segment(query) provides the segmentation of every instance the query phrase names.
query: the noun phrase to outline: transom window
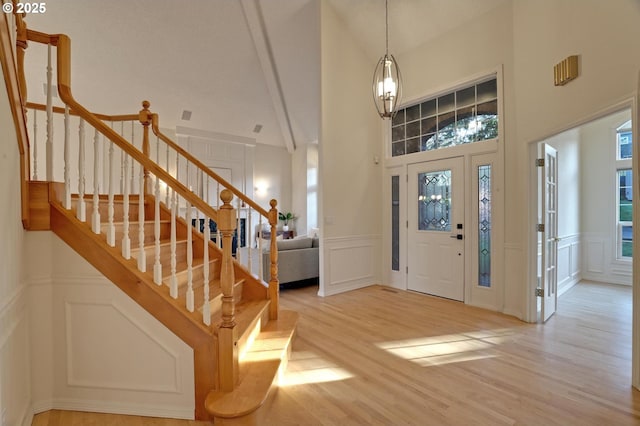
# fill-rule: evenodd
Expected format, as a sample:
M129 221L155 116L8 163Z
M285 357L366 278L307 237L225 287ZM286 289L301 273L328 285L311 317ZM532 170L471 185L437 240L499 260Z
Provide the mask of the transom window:
M391 146L392 156L400 156L417 152L426 151L493 139L498 137L498 114L497 79L493 76L491 79L478 82L463 88L400 109L392 121L391 138L392 142Z

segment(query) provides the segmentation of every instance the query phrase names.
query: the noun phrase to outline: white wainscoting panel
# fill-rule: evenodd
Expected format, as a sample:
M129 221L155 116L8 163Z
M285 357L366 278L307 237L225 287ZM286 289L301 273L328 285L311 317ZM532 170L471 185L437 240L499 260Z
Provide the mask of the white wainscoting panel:
M180 393L180 369L178 363L178 355L146 326L135 319L116 301L98 300L94 301L66 300L65 307L67 355L67 384L71 386L105 389Z
M34 377L34 391L33 411L39 412L51 409L75 410L190 419L194 417L194 387L193 350L172 333L112 283L96 271L81 257L54 235L51 246L53 260L49 280L34 280L30 282L31 306L46 303L45 307L31 315L38 320L31 324L32 341L37 343L37 351L33 350L32 371L39 371L39 365L45 366L42 377ZM33 276L42 276L41 270Z
M323 253L323 270L321 276L319 295L328 296L380 283L381 268L380 263L381 235L358 236L334 238L326 238L321 241L321 246Z
M581 277L580 267L581 263L581 237L578 233L573 235L561 236L561 240L558 245L558 295L562 294L580 281Z
M23 425L30 424L33 414L31 406L30 359L29 330L28 312L26 303L27 299L24 286L18 286L16 291L5 300L0 303L0 411L4 417L4 425Z
M584 264L581 278L595 281L625 285L632 285L632 265L631 261L617 259L616 248L616 238L614 234L598 233L583 233L582 238L583 244L586 249L582 256Z

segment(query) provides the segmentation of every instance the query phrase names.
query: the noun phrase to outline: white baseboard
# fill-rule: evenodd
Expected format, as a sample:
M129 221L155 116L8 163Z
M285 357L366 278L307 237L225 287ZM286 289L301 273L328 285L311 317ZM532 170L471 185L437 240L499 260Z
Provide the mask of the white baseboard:
M193 408L176 407L172 407L164 405L118 403L110 401L97 401L57 398L52 400L41 401L34 403L31 412L31 419L35 414L51 410L61 410L91 412L112 414L133 415L150 417L169 418L177 419L194 420L195 416ZM32 424L23 422L23 426Z

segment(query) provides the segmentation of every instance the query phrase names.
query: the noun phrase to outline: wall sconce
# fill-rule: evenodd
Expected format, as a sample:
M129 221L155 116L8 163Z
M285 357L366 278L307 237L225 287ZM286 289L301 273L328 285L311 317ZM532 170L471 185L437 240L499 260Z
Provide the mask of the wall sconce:
M255 196L266 196L268 192L269 189L267 181L263 179L259 179L261 180L257 180L254 189Z
M578 67L578 55L573 55L566 58L554 66L554 86L561 86L566 84L570 81L578 77L579 72Z

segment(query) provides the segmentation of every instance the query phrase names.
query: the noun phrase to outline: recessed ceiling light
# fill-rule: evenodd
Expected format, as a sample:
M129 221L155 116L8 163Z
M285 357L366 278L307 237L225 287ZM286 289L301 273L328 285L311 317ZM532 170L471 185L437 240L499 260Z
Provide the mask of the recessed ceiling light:
M262 129L263 125L259 124L256 124L253 130L254 133L259 133Z
M191 119L192 111L184 110L183 110L182 114L181 119L185 121L189 121Z

